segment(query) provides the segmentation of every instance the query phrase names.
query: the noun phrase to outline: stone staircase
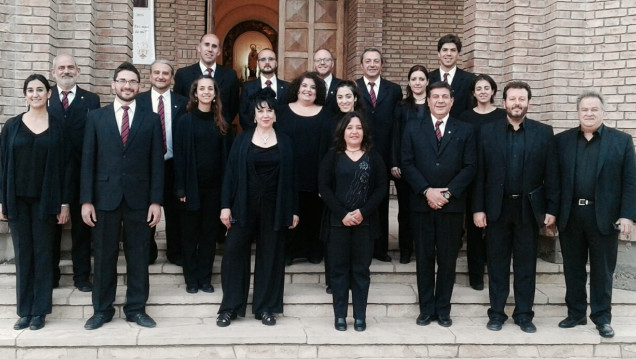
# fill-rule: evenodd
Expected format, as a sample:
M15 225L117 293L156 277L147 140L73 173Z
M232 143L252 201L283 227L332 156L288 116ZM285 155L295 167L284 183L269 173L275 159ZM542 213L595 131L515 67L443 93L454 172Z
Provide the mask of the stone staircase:
M333 328L331 296L325 293L323 264L298 263L286 268L285 306L276 326L266 327L249 315L235 320L227 329L215 326L216 314L222 296L219 281L220 257L216 259L213 280L216 293L186 294L180 268L166 262L161 253L158 262L150 266L150 297L146 311L158 322L157 328L147 329L125 321L122 312L125 290L124 259L120 260L115 319L98 330L88 331L83 329L84 322L93 314L90 294L77 291L72 285L70 260L63 260L61 287L54 290L53 313L47 317L46 328L36 331L11 329L15 319L15 265L0 263L0 358L302 358L549 358L636 358L636 292L614 289L613 324L616 334L612 339L600 338L592 323L571 329L558 329L557 324L566 314L562 265L538 260L537 287L535 305L537 334L525 334L510 319L499 333L486 330L488 299L488 291L474 291L468 285L465 256L460 257L457 268L457 282L453 296L452 327L444 328L434 323L423 328L414 324L418 313L414 262L408 264L373 262L366 332L353 332L352 317L348 318L350 329L340 333ZM160 230L158 246L166 248ZM391 248L398 246L394 234ZM396 223L391 223L392 234L396 232ZM394 251L393 258L400 257Z

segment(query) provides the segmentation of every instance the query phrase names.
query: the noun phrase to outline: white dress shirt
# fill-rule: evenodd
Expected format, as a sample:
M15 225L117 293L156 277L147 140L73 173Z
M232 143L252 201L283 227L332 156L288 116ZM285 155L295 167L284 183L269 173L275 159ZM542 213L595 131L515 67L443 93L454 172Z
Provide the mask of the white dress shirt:
M379 75L378 77L374 82L374 87L373 89L377 100L379 93L380 83L381 79ZM371 88L369 84L370 80L365 77L363 77L363 79L367 88L367 89L369 92L370 93Z
M201 61L199 63L201 71L201 72L203 75L207 75L208 74L207 70L208 66L207 68ZM210 68L213 70L212 75L213 79L214 78L216 74L216 69L217 65L215 62Z
M435 116L431 114L431 115L433 126L435 129L435 125L438 120L441 120L442 122L439 126L442 138L443 138L445 130L446 125L449 118L449 114L447 114L444 118L440 119L436 118Z
M457 68L455 65L451 70L447 72L448 74L447 80L449 85L451 85L453 80L456 73ZM440 66L440 81L444 81L444 73L446 73Z
M75 85L69 92L67 95L67 98L69 106L70 106L75 97L75 96L77 92L77 86ZM59 96L61 103L63 99L63 96L62 91L66 91L64 90L58 86L57 87Z
M151 96L153 112L158 113L159 96L163 96L164 110L164 115L166 138L166 146L167 150L163 160L167 160L173 157L172 134L172 121L171 108L172 110L171 101L171 91L166 91L165 93L161 94L153 88L151 90Z
M277 98L277 79L276 75L274 75L269 79L265 78L264 76L260 76L261 85L261 89L267 88L266 81L271 81L271 88L275 93Z
M122 123L123 113L124 112L122 108L123 104L120 101L116 96L114 103L114 109L118 130L121 135L121 127ZM132 124L134 116L136 106L136 102L134 99L129 105L128 114L128 121L129 131L132 127Z

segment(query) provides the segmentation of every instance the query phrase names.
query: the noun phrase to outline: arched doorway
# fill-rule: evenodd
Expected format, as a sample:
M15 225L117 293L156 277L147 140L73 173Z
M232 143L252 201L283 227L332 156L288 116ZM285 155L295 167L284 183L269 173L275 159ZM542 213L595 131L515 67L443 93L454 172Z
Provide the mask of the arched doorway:
M251 45L254 44L257 51L266 47L277 49L278 45L278 34L274 28L260 21L246 21L238 24L229 31L223 42L223 56L224 66L231 67L236 71L240 80L244 81L248 79L249 73L246 73L247 57L251 50Z

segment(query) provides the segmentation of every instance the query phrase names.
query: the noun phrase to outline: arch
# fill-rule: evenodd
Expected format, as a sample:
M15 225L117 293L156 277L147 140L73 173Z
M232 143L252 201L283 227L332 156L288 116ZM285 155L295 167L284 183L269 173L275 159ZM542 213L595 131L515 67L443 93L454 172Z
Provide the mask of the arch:
M231 67L233 66L233 54L234 44L237 38L243 33L249 31L255 31L261 33L267 37L272 45L272 47L275 51L278 47L278 33L274 28L267 24L259 21L245 21L236 25L229 31L224 40L222 45L223 49L222 56L224 66Z

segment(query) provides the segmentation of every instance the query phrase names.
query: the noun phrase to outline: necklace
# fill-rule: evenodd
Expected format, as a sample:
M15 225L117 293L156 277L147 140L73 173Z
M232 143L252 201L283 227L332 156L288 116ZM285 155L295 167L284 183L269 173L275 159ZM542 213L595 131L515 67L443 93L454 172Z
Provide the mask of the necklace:
M417 103L425 103L426 101L426 97L421 98L419 99L415 97L414 98L414 102Z
M270 132L266 137L260 132L262 131L257 131L262 140L264 145L266 145L268 141L272 134L272 132Z
M351 153L355 153L361 151L361 149L353 150L346 149L345 151Z

